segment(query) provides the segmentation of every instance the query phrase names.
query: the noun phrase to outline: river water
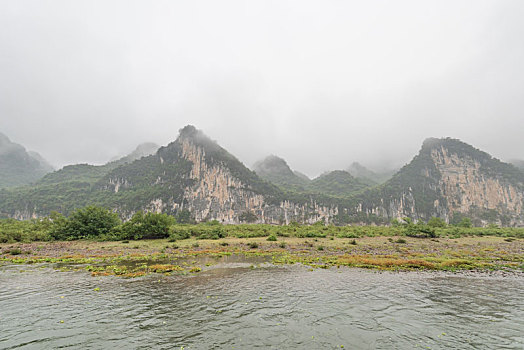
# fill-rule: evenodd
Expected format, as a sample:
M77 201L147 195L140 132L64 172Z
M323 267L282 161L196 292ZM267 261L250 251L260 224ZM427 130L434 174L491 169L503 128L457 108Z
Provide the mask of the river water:
M155 275L134 279L124 279L117 277L91 277L87 272L61 272L46 266L10 265L0 267L0 349L44 349L67 348L98 349L339 349L514 349L524 349L524 280L521 276L495 277L484 275L402 272L377 272L348 268L316 269L312 271L302 265L278 266L263 264L253 267L251 262L226 262L211 266L198 274L165 276Z

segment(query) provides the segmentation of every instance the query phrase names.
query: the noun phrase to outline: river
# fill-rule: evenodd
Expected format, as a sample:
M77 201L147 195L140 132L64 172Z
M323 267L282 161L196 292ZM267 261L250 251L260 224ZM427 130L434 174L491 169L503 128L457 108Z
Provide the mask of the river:
M0 268L0 349L48 349L53 348L120 349L392 349L524 349L524 279L519 276L496 277L485 274L460 274L420 272L378 272L346 268L319 269L311 270L301 265L279 266L249 262L223 261L195 274L166 276L154 275L133 279L114 277L91 277L87 272L63 272L44 265L5 265Z

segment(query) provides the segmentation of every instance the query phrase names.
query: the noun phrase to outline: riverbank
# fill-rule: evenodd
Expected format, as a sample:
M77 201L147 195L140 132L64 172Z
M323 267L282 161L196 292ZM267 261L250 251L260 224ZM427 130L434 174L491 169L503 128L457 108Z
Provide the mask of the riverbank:
M485 271L503 271L509 273L524 273L524 239L485 236L481 237L439 238L384 237L379 236L353 239L332 237L320 238L279 237L277 241L268 241L266 237L250 238L237 238L229 237L216 240L187 239L171 242L166 239L131 241L101 242L86 240L0 244L0 264L24 264L47 263L63 270L86 270L94 276L105 275L117 275L125 277L137 277L153 273L173 274L178 273L197 273L216 263L217 259L226 256L236 256L261 257L258 261L276 264L288 264L301 263L313 269L345 266L383 270L433 270L456 271L464 270Z

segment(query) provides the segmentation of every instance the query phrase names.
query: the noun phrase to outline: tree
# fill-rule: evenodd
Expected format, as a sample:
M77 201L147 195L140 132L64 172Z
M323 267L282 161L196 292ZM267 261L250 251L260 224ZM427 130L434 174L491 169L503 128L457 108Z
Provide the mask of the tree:
M82 209L75 210L69 217L65 226L65 239L77 239L91 237L98 237L98 236L110 233L113 228L120 224L120 220L117 214L107 209L94 206L89 206Z
M49 233L52 238L56 240L64 240L68 238L68 226L67 228L68 221L66 217L60 213L55 211L51 211L49 218L50 223L51 221L51 226L49 230Z
M467 217L463 217L461 221L458 224L459 227L470 228L472 227L472 223L471 219Z
M446 225L446 223L442 218L438 217L433 217L431 218L430 218L427 224L432 227L436 228L437 227L445 227Z
M405 222L403 225L404 229L404 233L406 236L422 238L430 237L432 238L436 237L436 233L434 228L422 222L415 224L413 222L410 218L402 218Z
M165 238L169 237L169 229L176 221L173 217L166 214L150 213L152 212L145 213L142 211L137 211L129 221L124 223L121 228L122 234L122 238L133 239L148 239Z

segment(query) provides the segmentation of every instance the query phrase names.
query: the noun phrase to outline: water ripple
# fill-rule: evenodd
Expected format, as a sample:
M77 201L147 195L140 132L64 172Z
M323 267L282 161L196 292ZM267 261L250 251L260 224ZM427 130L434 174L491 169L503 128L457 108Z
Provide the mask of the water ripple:
M232 259L231 269L226 261L195 276L149 276L141 279L127 280L113 277L93 278L84 273L61 272L39 267L4 266L0 268L0 349L75 348L106 349L111 347L133 349L145 348L168 349L184 347L188 349L312 349L319 348L384 349L428 348L435 349L523 349L524 297L521 292L524 286L523 278L502 278L416 273L378 273L353 269L309 270L299 266L280 267L266 266L250 269L251 263Z

